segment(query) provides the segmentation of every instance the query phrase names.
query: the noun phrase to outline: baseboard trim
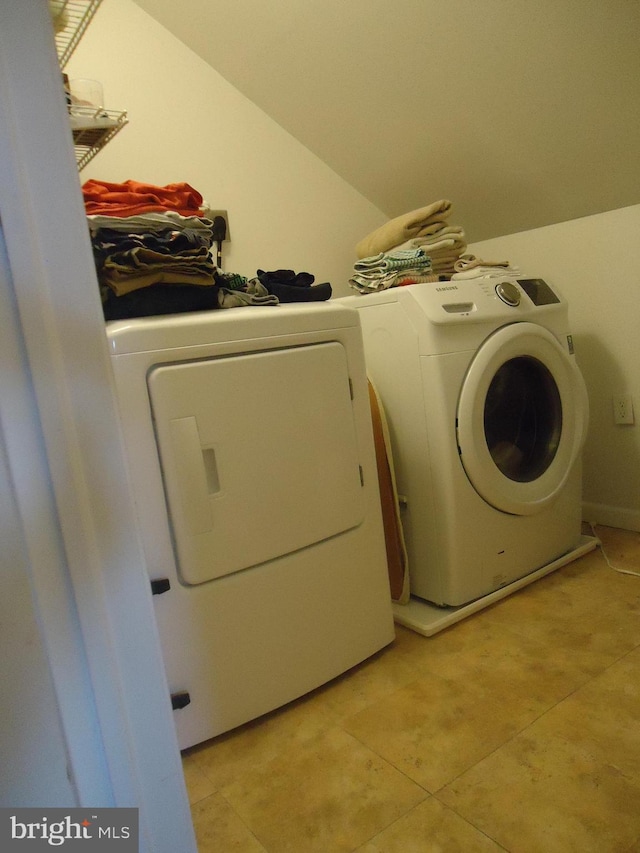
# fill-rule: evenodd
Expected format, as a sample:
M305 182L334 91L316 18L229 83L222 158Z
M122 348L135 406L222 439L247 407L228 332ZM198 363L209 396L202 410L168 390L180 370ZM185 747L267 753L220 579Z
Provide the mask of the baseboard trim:
M587 522L640 532L640 510L632 510L624 508L589 502L583 502L582 507L582 518Z

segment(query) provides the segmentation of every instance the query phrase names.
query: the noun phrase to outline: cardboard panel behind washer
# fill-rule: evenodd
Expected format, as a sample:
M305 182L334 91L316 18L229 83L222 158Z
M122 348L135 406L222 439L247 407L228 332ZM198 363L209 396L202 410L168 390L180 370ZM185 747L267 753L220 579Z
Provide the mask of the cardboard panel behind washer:
M184 584L199 584L267 561L338 534L362 523L364 510L356 434L345 351L338 341L307 346L160 365L149 371L148 384L179 573Z

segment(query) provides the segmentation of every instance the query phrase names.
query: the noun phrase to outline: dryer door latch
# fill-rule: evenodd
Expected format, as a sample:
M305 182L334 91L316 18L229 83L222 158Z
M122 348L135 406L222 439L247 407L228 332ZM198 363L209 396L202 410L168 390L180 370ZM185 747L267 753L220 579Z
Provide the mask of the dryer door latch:
M182 691L177 693L171 694L171 702L173 710L178 710L183 708L189 705L191 701L190 694L186 691Z
M152 595L157 595L162 594L170 590L171 586L169 578L160 578L151 580L151 587Z

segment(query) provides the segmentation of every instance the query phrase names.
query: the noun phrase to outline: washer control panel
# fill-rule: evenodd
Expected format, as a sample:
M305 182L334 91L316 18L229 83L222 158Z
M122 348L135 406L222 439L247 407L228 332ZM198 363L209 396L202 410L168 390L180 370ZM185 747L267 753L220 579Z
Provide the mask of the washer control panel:
M502 281L495 285L495 291L498 297L506 304L510 306L517 307L520 303L521 295L519 289L510 281Z
M557 295L547 283L541 279L517 279L518 283L532 301L534 305L539 306L561 303Z
M566 305L544 280L520 278L502 272L495 274L464 279L453 279L435 283L425 282L352 297L345 297L345 304L359 307L380 306L393 303L415 302L433 326L444 326L504 321L510 323L516 320L524 320L544 309L546 316L550 316L549 309L557 309L566 313Z

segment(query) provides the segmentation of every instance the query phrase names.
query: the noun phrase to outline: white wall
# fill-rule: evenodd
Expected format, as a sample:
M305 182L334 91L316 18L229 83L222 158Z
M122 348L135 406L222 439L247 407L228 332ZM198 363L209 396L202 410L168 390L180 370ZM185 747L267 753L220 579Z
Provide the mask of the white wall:
M258 268L267 270L285 268L314 273L317 282L330 281L336 295L349 295L348 279L355 259L354 244L387 218L191 51L130 0L105 0L66 69L70 77L89 77L102 81L106 108L127 109L130 123L82 172L81 181L93 178L117 182L132 179L161 185L184 180L200 191L213 209L228 209L231 241L223 246L223 268L252 277ZM336 128L336 133L348 133L348 127Z
M468 248L477 256L489 260L508 260L520 267L523 273L544 278L558 286L569 301L571 325L579 363L588 388L591 409L590 430L584 453L584 510L586 519L640 531L640 204L598 215L476 243ZM634 426L613 425L611 396L616 394L633 395L637 422Z

